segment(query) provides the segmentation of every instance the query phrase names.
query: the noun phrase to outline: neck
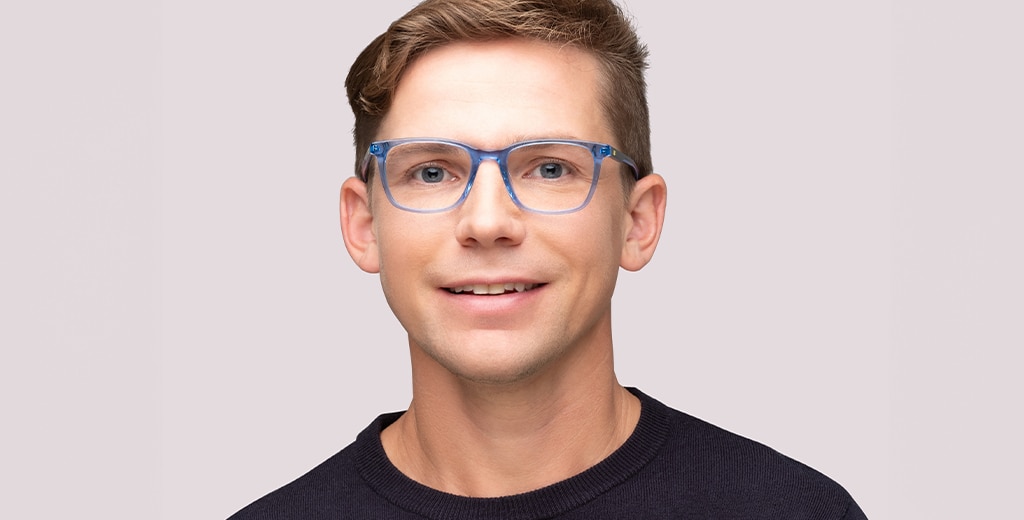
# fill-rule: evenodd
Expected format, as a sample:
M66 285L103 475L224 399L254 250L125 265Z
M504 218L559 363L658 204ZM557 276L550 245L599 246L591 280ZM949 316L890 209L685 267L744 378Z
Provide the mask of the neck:
M604 359L583 371L578 363L573 371L552 369L520 382L504 384L474 383L452 376L423 375L438 367L413 348L413 400L407 412L381 434L381 439L389 459L404 474L426 486L457 495L477 497L507 496L537 489L574 476L604 459L625 442L639 420L640 406L636 398L618 384L612 372L610 344Z

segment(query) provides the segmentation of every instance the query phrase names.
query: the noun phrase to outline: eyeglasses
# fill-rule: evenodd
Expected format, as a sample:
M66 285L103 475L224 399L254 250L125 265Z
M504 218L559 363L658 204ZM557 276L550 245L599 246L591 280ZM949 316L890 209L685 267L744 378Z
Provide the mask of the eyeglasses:
M576 140L546 139L519 142L501 150L480 150L456 141L430 138L377 141L371 144L361 167L361 178L366 182L372 157L376 157L381 181L389 201L398 208L412 212L431 213L447 211L461 204L468 196L480 165L485 160L493 160L498 164L507 192L518 207L533 212L547 214L560 214L578 211L587 205L595 192L604 158L611 158L629 167L635 179L639 179L638 168L632 159L608 144Z

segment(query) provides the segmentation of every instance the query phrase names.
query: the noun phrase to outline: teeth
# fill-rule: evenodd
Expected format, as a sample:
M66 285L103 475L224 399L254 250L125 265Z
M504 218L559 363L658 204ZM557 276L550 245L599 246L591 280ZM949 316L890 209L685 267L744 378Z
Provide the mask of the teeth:
M499 295L508 292L525 292L535 288L538 284L530 284L509 282L502 284L475 284L449 288L450 292L458 294L463 293L472 293L476 295Z
M504 286L500 284L493 284L489 285L475 285L473 288L473 293L478 295L493 294L502 294L504 291Z

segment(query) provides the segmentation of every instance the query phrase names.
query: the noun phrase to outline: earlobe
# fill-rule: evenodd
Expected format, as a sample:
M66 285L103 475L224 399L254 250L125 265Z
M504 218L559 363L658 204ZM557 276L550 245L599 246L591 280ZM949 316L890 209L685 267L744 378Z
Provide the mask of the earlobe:
M377 245L373 224L373 218L370 208L367 184L357 178L353 177L346 180L342 186L340 196L340 214L341 228L346 248L348 252L359 268L369 273L378 273L380 269Z
M636 271L644 267L652 258L660 237L664 221L667 196L667 187L663 178L656 174L651 174L637 181L630 196L624 242L620 263L621 267L630 271Z

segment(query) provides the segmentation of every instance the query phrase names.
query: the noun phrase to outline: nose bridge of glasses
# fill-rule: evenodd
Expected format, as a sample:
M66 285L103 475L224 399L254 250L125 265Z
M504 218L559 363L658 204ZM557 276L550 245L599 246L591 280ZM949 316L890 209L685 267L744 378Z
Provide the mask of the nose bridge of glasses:
M503 176L506 168L505 161L508 155L504 152L499 150L500 151L475 151L476 155L476 167L478 171L486 162L493 162L498 167Z
M497 169L498 177L484 180L484 184L489 184L498 179L503 190L514 202L515 198L511 191L511 187L509 183L506 161L507 161L507 152L499 150L497 151L489 151L473 150L475 156L474 167L471 184L467 196L472 196L472 192L480 191L479 184L481 184L481 170L486 170L492 167ZM487 166L492 163L494 166Z

